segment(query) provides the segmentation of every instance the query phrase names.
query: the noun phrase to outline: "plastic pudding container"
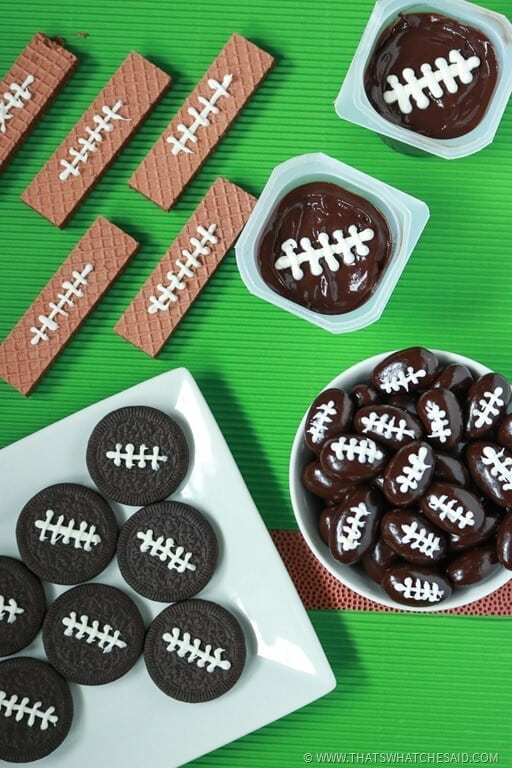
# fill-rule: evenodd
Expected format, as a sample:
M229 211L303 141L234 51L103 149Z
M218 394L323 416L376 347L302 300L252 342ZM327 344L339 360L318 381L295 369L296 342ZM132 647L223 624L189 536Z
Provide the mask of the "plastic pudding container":
M339 117L363 126L380 133L389 143L403 151L416 154L431 153L447 159L455 159L475 153L491 143L494 138L512 90L512 24L503 16L462 0L433 0L427 3L408 3L401 0L378 0L371 15L335 103L335 108ZM468 132L455 138L432 138L391 122L380 114L371 104L364 87L365 73L380 35L403 13L428 13L439 14L478 30L492 43L497 62L497 81L486 110L478 125Z
M293 158L277 166L272 173L235 247L237 263L243 282L251 293L297 316L334 333L353 331L368 326L380 317L429 218L429 209L425 203L322 153L314 153ZM309 309L278 293L269 286L263 277L258 266L258 253L264 231L278 205L290 192L311 182L329 182L341 187L340 196L344 190L364 198L382 214L388 225L391 236L391 248L389 258L372 294L357 308L341 314L327 314Z

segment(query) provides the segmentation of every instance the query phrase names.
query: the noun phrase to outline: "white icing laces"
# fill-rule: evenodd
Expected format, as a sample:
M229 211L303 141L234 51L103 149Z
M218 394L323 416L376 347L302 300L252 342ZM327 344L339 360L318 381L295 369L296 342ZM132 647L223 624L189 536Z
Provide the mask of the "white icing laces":
M79 640L85 639L87 644L92 644L96 643L103 653L110 653L114 648L123 649L127 647L127 643L120 639L120 630L114 630L110 625L106 624L100 629L99 620L93 620L90 624L88 615L82 615L78 621L76 612L72 611L69 616L62 618L62 623L66 628L63 634L68 637L74 637Z
M164 633L161 638L167 644L167 651L172 652L176 652L179 658L186 658L188 663L195 663L199 669L205 668L206 672L210 673L218 668L227 672L231 667L231 662L227 659L221 659L224 649L220 648L216 648L212 653L212 644L207 644L201 650L201 640L198 638L191 640L190 633L184 632L181 636L181 630L177 627L173 627L170 633Z
M448 425L450 423L445 410L440 407L436 402L427 402L425 409L425 414L430 423L431 433L426 437L440 441L439 442L443 444L452 436L452 432Z
M331 400L326 403L323 403L316 407L315 412L311 420L311 424L307 431L311 436L313 443L320 443L324 438L329 427L333 420L331 417L336 416L337 412L335 406L335 402Z
M28 87L35 82L34 76L28 75L21 85L17 83L11 83L9 86L10 91L5 92L0 102L0 132L5 134L7 129L7 121L13 118L11 112L12 108L22 109L27 101L31 99L32 95Z
M137 531L136 538L141 540L140 553L149 553L150 556L156 557L163 563L167 562L167 568L170 570L175 570L179 573L196 570L196 564L189 562L194 553L186 552L184 547L177 545L171 537L164 540L164 536L160 536L155 539L153 530L150 529L146 531Z
M431 99L438 99L443 96L444 90L452 94L459 90L457 79L463 84L470 84L473 79L472 71L480 66L481 62L477 56L471 56L466 60L459 50L451 49L448 55L448 61L443 57L436 58L434 63L437 68L433 70L431 64L423 63L420 67L422 77L417 77L413 69L409 67L404 68L402 72L403 84L395 74L388 75L386 79L390 89L384 92L383 99L388 104L397 103L398 109L404 114L412 113L413 105L423 110L429 106Z
M39 315L38 320L41 325L39 328L34 326L29 329L34 334L30 342L32 345L36 345L41 341L48 341L49 337L47 332L53 332L59 329L59 324L55 318L60 315L67 318L70 314L63 307L73 308L74 304L72 297L81 298L84 296L84 292L80 286L86 287L88 283L87 277L94 269L93 264L88 264L79 272L75 270L72 273L73 282L65 280L62 284L62 288L64 292L57 295L58 303L50 302L49 305L51 312L47 315Z
M157 284L157 289L160 293L160 297L151 296L149 300L150 304L147 311L152 314L169 309L170 305L178 301L177 291L183 290L186 286L186 279L194 276L193 270L201 267L200 257L211 254L211 249L207 244L217 245L218 239L214 234L218 225L212 224L206 229L201 226L196 227L201 239L191 236L190 241L194 248L193 253L184 248L181 252L186 261L184 263L179 259L175 260L176 273L171 270L167 273L168 285Z
M435 553L440 550L440 538L432 532L428 532L425 528L419 526L418 521L414 521L409 524L405 523L401 524L401 529L404 535L402 539L402 544L409 544L412 550L417 550L426 557L433 558Z
M15 599L11 597L8 600L0 593L0 621L3 621L5 617L8 625L15 622L18 616L25 612L23 608L18 605Z
M423 378L427 375L424 369L415 370L412 366L408 366L405 371L401 370L383 379L380 385L384 392L388 393L397 392L402 388L406 391L409 391L409 386L418 384L421 378Z
M432 493L428 499L428 504L433 511L440 511L439 519L443 520L447 519L452 523L456 524L461 531L466 527L473 527L475 523L474 513L470 510L466 510L463 505L459 504L455 498L451 498L444 494L438 496Z
M361 464L371 464L382 459L384 455L375 442L369 438L359 439L355 437L348 438L344 436L331 444L330 448L338 460L356 461Z
M478 429L484 426L490 426L493 422L493 418L499 414L499 409L506 404L502 398L503 392L503 388L499 386L494 389L495 390L485 392L478 402L479 409L475 407L475 412L476 418L474 427Z
M409 576L404 579L403 583L398 582L393 586L396 590L403 595L404 599L409 599L419 601L427 601L433 603L439 602L444 596L444 592L436 582L423 581L419 578L414 579Z
M505 448L498 451L491 446L485 446L482 451L482 463L486 466L490 468L490 473L492 477L497 478L501 485L503 491L507 491L512 490L512 458L504 456Z
M414 430L409 429L406 419L391 416L387 413L379 414L375 411L371 411L368 416L363 416L360 421L363 426L362 432L366 434L369 432L375 433L386 439L393 439L401 443L407 437L415 438Z
M160 462L165 463L169 458L165 455L161 455L159 446L154 446L151 453L147 453L148 447L142 443L139 447L139 453L135 453L135 446L130 443L126 444L123 451L123 445L117 442L114 450L106 451L106 457L114 462L115 467L119 467L123 465L128 469L135 467L144 469L149 464L152 470L156 471L160 469Z
M48 541L52 546L57 543L70 544L76 549L82 549L87 552L91 551L92 547L98 545L102 541L101 537L97 532L96 526L83 521L77 526L73 517L66 524L64 514L59 515L55 523L53 521L55 512L52 510L47 510L45 520L35 520L34 525L40 532L39 541Z
M78 150L74 148L69 149L69 154L72 158L71 162L65 159L60 159L60 164L64 169L59 175L60 181L65 181L71 176L75 177L80 175L80 163L86 163L89 157L89 153L97 152L99 144L103 141L103 134L111 132L114 128L113 121L128 121L129 119L117 114L125 102L119 100L112 108L105 104L102 108L103 115L97 114L92 117L95 124L95 128L86 127L87 138L78 138L78 144L82 147Z
M403 466L402 474L398 475L396 479L399 484L400 492L404 494L411 490L415 491L422 479L425 473L432 465L425 463L425 459L428 454L428 449L421 445L417 453L411 452L408 456L408 465Z
M351 515L347 516L346 520L342 528L343 534L338 538L338 542L344 551L351 551L356 549L360 542L362 534L367 523L367 518L371 512L363 502L361 503L356 506L350 508Z
M177 155L181 152L185 152L189 154L193 151L186 143L190 141L194 143L198 141L196 133L200 126L207 127L211 124L208 115L217 115L220 111L216 104L221 97L230 97L228 89L232 82L233 78L233 74L225 74L221 83L212 78L208 80L208 85L213 92L209 99L199 95L198 100L203 107L200 113L194 107L190 107L186 110L190 116L195 118L189 128L183 124L179 124L177 128L182 135L180 139L170 136L165 140L172 145L172 155Z
M24 724L32 728L36 723L41 731L47 730L50 725L55 726L60 718L55 713L55 707L51 706L43 711L41 708L43 703L39 701L31 705L29 697L25 696L21 698L14 694L7 698L7 693L0 689L0 713L7 717L13 716L16 723L23 721L26 717Z
M360 231L356 225L349 225L347 238L340 229L332 232L332 243L328 234L324 232L319 234L318 239L319 247L314 248L309 238L305 237L301 238L300 243L301 252L296 252L298 245L296 240L288 239L281 245L281 249L284 254L277 259L274 266L278 270L291 269L292 275L295 280L300 280L305 276L301 264L309 263L312 276L322 276L324 264L319 262L323 260L328 269L335 273L340 267L340 262L337 257L342 256L341 262L346 265L352 265L356 260L356 256L367 256L371 250L364 243L372 240L376 234L370 227Z

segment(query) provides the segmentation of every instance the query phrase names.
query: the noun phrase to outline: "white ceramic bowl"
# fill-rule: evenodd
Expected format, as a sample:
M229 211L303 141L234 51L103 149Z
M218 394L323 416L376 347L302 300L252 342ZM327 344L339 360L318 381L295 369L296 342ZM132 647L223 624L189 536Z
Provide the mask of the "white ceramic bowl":
M289 483L292 506L300 530L312 552L321 563L337 580L357 593L379 604L403 610L427 612L446 610L463 606L490 594L512 579L512 572L500 566L490 577L474 585L454 589L450 597L433 607L413 607L400 604L389 598L382 588L368 576L360 566L347 566L334 559L318 531L318 502L303 486L301 476L304 466L311 460L312 454L306 446L303 437L307 414L309 410L309 405L296 433L291 452L289 475ZM350 391L355 384L369 381L372 369L392 352L387 352L367 359L349 368L326 385L325 389L334 387ZM491 370L475 361L460 355L442 351L432 350L438 357L442 364L459 363L467 366L474 376L478 377Z

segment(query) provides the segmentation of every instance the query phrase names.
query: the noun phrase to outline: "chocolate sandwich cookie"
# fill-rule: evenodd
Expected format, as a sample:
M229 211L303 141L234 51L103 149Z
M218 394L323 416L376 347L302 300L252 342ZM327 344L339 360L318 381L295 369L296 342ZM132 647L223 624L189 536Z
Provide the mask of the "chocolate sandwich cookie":
M71 483L64 483L50 486L42 490L28 501L19 515L16 528L17 542L21 557L27 567L43 580L66 585L76 584L93 578L103 570L114 556L118 533L116 519L109 505L98 493L84 486Z
M73 717L73 700L67 683L48 663L29 657L17 657L0 662L0 759L17 763L33 761L44 757L52 752L63 742L69 731Z
M119 502L135 506L150 504L164 499L178 488L185 476L189 462L189 452L184 433L176 422L164 412L148 406L129 406L114 411L106 415L95 427L89 439L86 456L89 473L101 492L107 497Z
M191 703L209 701L222 695L232 688L239 678L245 665L246 649L244 635L238 620L228 611L216 603L195 599L174 604L163 610L154 620L147 633L144 649L144 657L149 674L157 686L169 696L178 700Z
M46 609L46 601L44 591L38 578L25 567L19 560L6 556L0 556L0 656L6 656L17 652L29 645L40 629Z
M110 682L124 675L135 663L142 651L144 636L144 624L138 609L132 600L119 589L107 585L94 583L79 586L62 593L49 609L43 624L43 641L48 660L57 671L71 681L87 685L96 685Z
M208 583L216 567L218 551L217 539L212 527L202 513L187 504L165 501L141 509L129 518L122 528L118 546L118 562L122 575L131 587L146 598L162 602L173 602L187 599L197 594Z

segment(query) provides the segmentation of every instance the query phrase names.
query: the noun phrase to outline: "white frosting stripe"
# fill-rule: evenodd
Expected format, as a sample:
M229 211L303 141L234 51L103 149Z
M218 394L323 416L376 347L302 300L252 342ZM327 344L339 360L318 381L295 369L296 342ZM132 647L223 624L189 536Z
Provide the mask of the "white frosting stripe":
M86 287L88 283L87 277L94 269L93 264L87 264L80 272L73 270L72 275L73 281L65 281L61 284L64 292L57 295L58 302L49 302L50 312L46 315L39 315L38 320L40 327L31 326L30 330L33 335L30 343L35 346L41 341L48 341L49 337L47 332L54 332L59 329L59 324L55 319L60 315L67 318L70 314L64 309L65 307L72 308L74 304L73 298L80 298L84 296L84 292L80 286Z
M114 630L110 625L106 624L101 628L98 620L90 620L87 615L82 615L79 620L75 611L71 611L70 614L62 619L62 623L66 628L63 634L68 637L74 637L78 640L85 639L87 644L91 644L96 643L103 653L110 653L114 648L123 649L127 647L127 643L120 639L120 630Z
M228 659L221 659L224 649L220 648L213 649L212 644L205 644L204 648L201 648L202 641L198 638L192 640L189 632L183 632L177 627L173 627L170 633L164 633L161 638L167 645L167 651L176 653L179 658L185 658L188 663L195 663L200 669L205 668L206 672L210 673L217 669L228 671L231 667L231 663Z
M59 543L66 545L70 544L76 549L82 549L87 552L91 551L93 547L101 543L101 537L97 532L96 526L84 520L78 526L72 517L67 523L63 514L59 515L54 521L55 512L48 509L44 520L39 519L34 522L34 526L39 530L39 542L48 541L52 545Z
M19 606L14 598L5 599L4 595L0 594L0 621L6 620L7 625L15 622L18 616L25 612L23 608Z
M41 708L43 703L38 701L33 704L30 703L30 698L25 696L21 698L18 695L14 694L9 697L5 691L0 690L0 714L7 718L14 716L14 720L18 723L23 721L29 727L33 727L36 723L41 731L47 730L50 725L55 726L60 718L55 713L55 707L50 705L44 712Z
M135 445L130 443L126 444L123 449L122 443L116 443L115 450L106 451L106 458L112 460L115 466L119 467L123 465L128 469L136 467L143 469L149 464L152 470L156 471L160 469L160 463L164 463L168 460L167 456L160 453L160 449L157 445L151 449L151 453L148 453L148 445L140 444L138 453L135 452Z
M29 74L21 84L14 82L9 85L9 91L5 92L0 102L0 132L5 135L7 128L7 121L13 119L12 108L21 109L24 107L26 102L32 98L32 94L29 90L29 86L35 82L35 77Z
M225 74L220 84L216 79L212 78L208 79L208 86L213 92L208 100L203 95L198 96L198 100L203 107L200 113L194 107L190 107L186 110L190 116L194 118L192 123L188 127L182 123L177 126L177 130L182 134L179 139L174 136L167 136L166 141L173 145L171 150L173 155L177 155L181 152L191 154L193 150L187 145L188 142L197 143L198 140L196 134L199 127L207 127L211 124L208 116L218 114L220 110L216 105L218 101L221 97L231 97L228 89L232 82L233 78L233 74Z
M166 567L170 570L175 570L179 573L196 570L196 565L190 561L193 555L191 552L185 552L184 547L176 544L173 538L164 539L164 535L155 538L153 530L149 529L145 531L138 531L135 537L141 541L140 548L140 553L147 553L151 556L157 558L162 562L166 563Z

